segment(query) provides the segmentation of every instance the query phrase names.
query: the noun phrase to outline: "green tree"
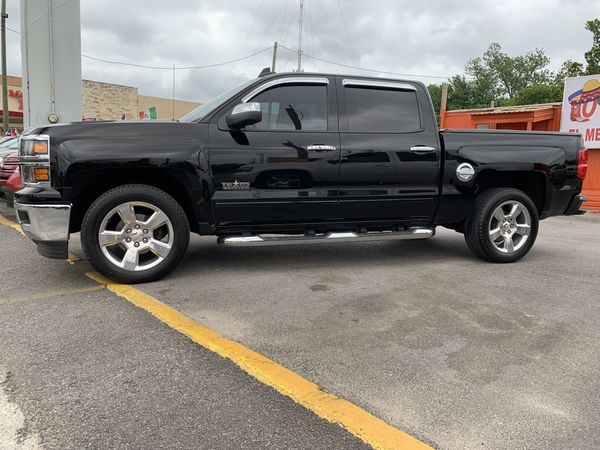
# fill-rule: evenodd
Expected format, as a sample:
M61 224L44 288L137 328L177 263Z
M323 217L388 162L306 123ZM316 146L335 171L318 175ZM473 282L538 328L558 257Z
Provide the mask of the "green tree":
M439 117L440 110L441 104L441 91L442 93L441 85L433 84L431 84L427 86L427 87L430 97L431 97L434 108L437 117L438 116Z
M468 79L464 76L455 76L450 79L450 87L449 92L452 92L453 98L449 102L453 107L470 108L476 108L489 107L492 101L496 99L497 95L497 91L492 77L482 73L481 76L471 80Z
M600 19L594 19L586 22L585 28L593 34L592 48L584 55L587 63L586 74L589 75L600 74Z
M593 34L592 48L585 53L586 66L578 61L566 60L555 74L548 69L550 61L544 50L538 49L516 56L510 56L503 51L500 44L492 43L481 57L472 58L467 61L465 68L465 75L456 75L449 80L448 110L489 107L493 100L498 106L557 102L562 100L564 78L585 75L600 74L600 19L594 19L586 22L585 28ZM431 84L428 88L438 113L441 94L441 86Z
M560 102L563 96L563 84L538 84L526 87L520 90L514 98L510 100L510 105L525 105L545 103Z
M469 80L463 75L456 75L448 80L448 90L447 109L450 110L489 107L494 98L490 92L489 87L480 81ZM441 104L441 98L442 86L437 84L429 84L428 90L432 100L436 114L439 115Z
M585 72L583 64L576 61L568 60L563 63L561 67L554 77L554 84L558 84L562 85L564 83L564 79L570 77L574 77L578 76L585 75Z
M492 43L482 57L473 58L468 61L465 70L466 74L474 78L475 82L487 95L497 99L505 97L512 99L522 89L532 85L549 83L553 75L547 67L550 61L542 49L536 49L523 55L512 57L503 52L499 43Z

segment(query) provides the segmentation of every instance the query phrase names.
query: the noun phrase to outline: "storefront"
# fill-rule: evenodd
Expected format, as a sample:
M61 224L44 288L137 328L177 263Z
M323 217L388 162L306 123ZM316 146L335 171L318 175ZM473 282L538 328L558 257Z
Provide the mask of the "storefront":
M197 107L200 103L165 98L140 95L136 87L84 80L82 80L82 102L83 120L106 120L133 119L137 120L149 117L153 119L165 120L178 119ZM15 128L21 132L23 128L23 102L22 81L21 77L7 76L8 92L9 120L11 129ZM3 115L0 107L0 121ZM148 110L152 111L152 115L148 114ZM0 91L0 103L2 97Z
M21 78L17 77L7 76L8 94L9 124L9 129L16 129L21 132L23 128L23 95L21 87ZM0 129L2 127L3 119L3 112L0 106ZM0 90L0 105L2 101L2 94Z

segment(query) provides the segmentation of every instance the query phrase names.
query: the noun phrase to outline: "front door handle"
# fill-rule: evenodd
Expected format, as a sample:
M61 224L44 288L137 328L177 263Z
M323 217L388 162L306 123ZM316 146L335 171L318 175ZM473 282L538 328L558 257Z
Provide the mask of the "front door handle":
M410 152L417 154L423 154L432 153L436 151L436 148L430 146L426 146L418 145L417 146L413 146L409 148Z
M307 151L323 152L324 151L332 151L336 150L336 147L332 145L326 145L316 144L314 145L308 145L306 148Z

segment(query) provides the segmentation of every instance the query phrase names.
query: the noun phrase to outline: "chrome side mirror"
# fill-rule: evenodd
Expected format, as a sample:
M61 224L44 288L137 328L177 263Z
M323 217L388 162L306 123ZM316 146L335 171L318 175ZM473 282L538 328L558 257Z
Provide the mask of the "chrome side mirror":
M249 102L247 103L243 103L236 105L226 118L227 125L231 128L236 129L240 129L259 122L262 120L262 115L260 103L254 102Z

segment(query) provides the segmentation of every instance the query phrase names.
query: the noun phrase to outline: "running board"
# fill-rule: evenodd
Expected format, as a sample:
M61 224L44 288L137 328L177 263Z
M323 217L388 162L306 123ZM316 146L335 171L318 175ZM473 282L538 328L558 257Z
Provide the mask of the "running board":
M238 246L267 245L286 245L303 244L326 243L351 242L368 241L422 239L432 237L435 231L430 228L412 228L402 231L383 231L360 233L350 231L334 232L330 232L322 234L306 235L266 234L242 236L219 236L218 243L227 245Z

